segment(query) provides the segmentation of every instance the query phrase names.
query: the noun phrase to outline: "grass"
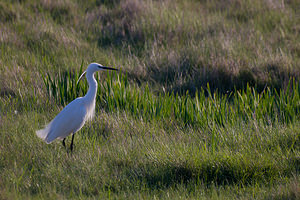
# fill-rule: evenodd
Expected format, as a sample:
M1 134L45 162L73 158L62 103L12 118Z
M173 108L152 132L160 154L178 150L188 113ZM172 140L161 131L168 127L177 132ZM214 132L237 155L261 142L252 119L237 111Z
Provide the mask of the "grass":
M299 127L299 59L300 55L298 1L244 1L238 0L222 1L140 1L136 0L114 1L97 0L93 1L47 1L24 0L20 1L0 1L0 199L211 199L299 199L299 187ZM90 61L120 68L120 73L102 73L96 76L99 84L97 96L96 115L93 121L86 124L75 136L75 152L69 155L59 142L47 145L35 136L35 131L51 120L62 108L76 97L84 95L88 87L85 80L76 85L78 77Z
M157 95L150 91L148 84L141 89L136 85L128 83L128 76L121 73L112 75L108 73L105 79L101 80L97 77L99 83L97 101L104 104L97 104L108 112L119 112L125 111L138 119L143 119L147 121L155 119L158 120L172 118L176 121L181 122L185 125L197 125L203 127L213 124L217 124L218 126L233 125L238 121L242 120L244 122L253 121L258 121L268 125L279 123L288 124L294 122L299 114L300 104L299 106L300 90L298 84L295 80L291 80L288 85L286 90L280 90L265 88L262 92L258 93L256 89L248 85L244 90L235 90L228 94L220 95L218 91L212 93L208 83L205 91L202 87L201 91L196 91L192 98L187 91L184 97L174 93L161 93ZM82 65L80 70L71 75L70 73L59 73L57 77L52 77L48 74L44 81L49 96L54 98L56 102L65 106L72 100L87 93L88 84L77 84L79 77L82 73Z

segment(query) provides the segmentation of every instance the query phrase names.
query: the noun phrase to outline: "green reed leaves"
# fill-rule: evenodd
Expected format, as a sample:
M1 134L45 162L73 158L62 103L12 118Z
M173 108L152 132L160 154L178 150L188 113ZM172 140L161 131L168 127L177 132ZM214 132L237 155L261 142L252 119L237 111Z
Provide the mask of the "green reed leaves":
M246 122L250 120L255 120L266 124L279 123L289 123L294 121L299 115L300 108L299 89L299 84L293 80L286 90L277 90L266 87L260 94L252 87L248 86L243 90L236 90L229 94L222 94L217 91L212 92L208 83L206 89L202 89L196 92L194 97L191 97L188 92L182 96L172 93L161 93L156 95L151 91L147 85L142 88L137 87L135 84L129 84L127 75L121 72L119 74L107 72L101 74L102 79L100 81L100 74L95 75L98 82L97 106L102 108L109 112L115 112L124 111L134 116L145 120L162 119L166 120L173 118L178 122L186 125L199 126L209 126L215 124L223 126L227 124L233 124L241 120ZM49 73L44 79L44 83L48 94L59 104L64 106L77 97L85 95L88 89L88 85L85 80L77 84L78 79L82 71L82 66L79 71L63 73L59 73L52 77Z

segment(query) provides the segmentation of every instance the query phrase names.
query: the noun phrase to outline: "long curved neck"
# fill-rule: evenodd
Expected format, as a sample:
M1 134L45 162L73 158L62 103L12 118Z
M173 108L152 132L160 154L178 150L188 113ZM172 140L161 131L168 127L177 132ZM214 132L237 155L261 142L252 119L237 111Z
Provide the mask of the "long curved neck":
M92 72L87 72L86 77L89 84L89 88L87 94L86 93L85 97L88 101L89 102L93 102L95 100L97 91L97 82L94 77L94 73Z

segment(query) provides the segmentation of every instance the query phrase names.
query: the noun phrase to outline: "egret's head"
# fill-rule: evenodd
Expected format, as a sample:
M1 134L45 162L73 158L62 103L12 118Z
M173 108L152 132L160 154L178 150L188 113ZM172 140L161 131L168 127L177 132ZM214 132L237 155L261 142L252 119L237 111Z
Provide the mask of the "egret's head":
M92 73L97 71L104 70L117 70L117 69L109 67L104 66L98 63L93 63L89 64L89 65L86 72L92 72Z
M118 70L118 69L110 67L107 67L102 65L98 63L91 63L90 65L89 63L87 70L82 73L77 82L78 83L85 73L93 73L97 71L104 70Z

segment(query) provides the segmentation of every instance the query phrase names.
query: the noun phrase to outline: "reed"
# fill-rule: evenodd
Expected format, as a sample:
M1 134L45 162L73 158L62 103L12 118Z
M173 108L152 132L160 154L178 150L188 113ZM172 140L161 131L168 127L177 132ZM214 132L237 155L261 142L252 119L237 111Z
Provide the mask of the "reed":
M262 92L257 92L256 88L247 85L244 91L236 89L229 94L222 94L217 91L211 92L209 84L204 88L197 90L193 98L187 91L185 95L180 95L177 93L164 93L154 94L147 84L142 89L133 83L129 83L126 73L121 72L117 73L108 73L100 79L101 74L96 76L98 82L97 105L98 109L103 109L108 112L125 112L136 118L141 118L147 121L174 118L177 122L182 124L202 127L214 124L223 126L228 125L233 125L238 121L248 122L254 120L268 125L276 123L283 124L288 124L296 121L300 111L299 100L299 83L291 79L286 90L266 87ZM63 73L58 73L55 77L48 74L44 78L44 82L48 95L53 98L55 102L64 106L77 97L86 94L88 86L86 82L77 83L79 77L82 72L82 66L79 71Z

